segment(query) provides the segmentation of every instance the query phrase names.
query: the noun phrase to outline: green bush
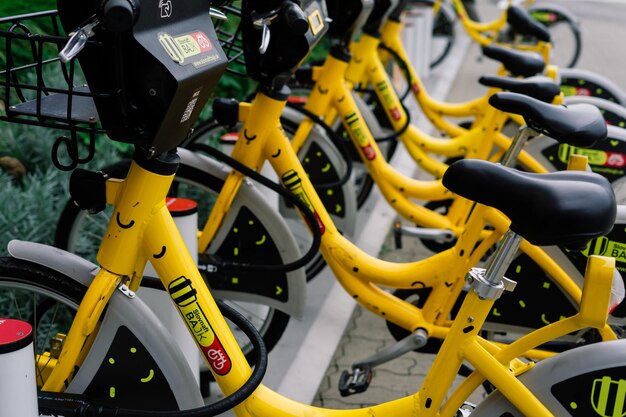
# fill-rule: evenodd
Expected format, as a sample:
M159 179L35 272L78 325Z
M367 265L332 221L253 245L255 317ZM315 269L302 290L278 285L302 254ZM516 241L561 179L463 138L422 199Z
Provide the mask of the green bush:
M0 0L0 16L9 16L18 15L31 12L57 9L56 8L56 0L39 0L31 2L20 2L12 0Z

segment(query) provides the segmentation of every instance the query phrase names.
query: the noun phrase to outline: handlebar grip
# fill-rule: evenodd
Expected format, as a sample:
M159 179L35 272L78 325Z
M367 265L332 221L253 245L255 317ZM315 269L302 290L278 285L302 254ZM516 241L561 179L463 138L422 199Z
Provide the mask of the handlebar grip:
M104 23L107 29L114 32L124 32L132 29L139 15L139 4L137 0L107 0L104 4L102 9L104 18Z
M299 5L290 1L285 1L281 6L281 16L285 21L288 27L293 31L295 35L302 35L306 33L309 28L309 24L306 16L302 10Z

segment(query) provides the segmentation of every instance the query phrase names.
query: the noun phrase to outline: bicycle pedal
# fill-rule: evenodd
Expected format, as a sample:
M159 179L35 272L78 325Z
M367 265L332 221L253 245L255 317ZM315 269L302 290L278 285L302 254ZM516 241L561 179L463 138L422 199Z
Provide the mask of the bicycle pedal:
M341 373L338 386L341 396L344 397L364 392L369 388L373 375L372 369L367 368L355 368L353 374L345 370Z

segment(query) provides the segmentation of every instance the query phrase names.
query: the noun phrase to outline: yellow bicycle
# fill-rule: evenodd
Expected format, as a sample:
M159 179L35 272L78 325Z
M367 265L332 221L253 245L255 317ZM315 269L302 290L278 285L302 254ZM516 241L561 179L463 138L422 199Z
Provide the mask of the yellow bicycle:
M606 412L609 387L621 384L622 342L604 343L575 350L536 365L514 359L537 345L585 327L604 329L615 265L609 258L592 257L578 314L538 330L503 349L477 335L495 301L505 291L513 289L514 284L500 275L521 241L521 236L510 230L486 273L475 269L471 274L472 286L421 389L413 395L368 409L344 411L318 409L291 401L260 385L265 364L262 343L258 344L259 359L253 371L247 363L174 224L164 202L179 163L175 150L191 124L180 125L181 116L191 123L194 113L186 106L172 113L144 114L145 127L154 129L151 137L140 140L126 180L103 179L107 202L116 206L97 258L102 267L94 269L69 254L37 245L14 243L12 250L28 258L28 250L51 257L3 260L3 281L19 289L36 289L56 300L67 300L58 287L73 286L79 294L87 286L69 331L54 353L37 355L38 377L42 385L40 412L82 415L156 415L158 410L198 408L186 411L167 411L168 415L216 414L232 407L237 415L385 415L456 416L468 392L487 377L507 399L498 404L476 408L476 415L493 412L538 416L569 415L594 409ZM549 174L545 177L519 173L482 161L463 161L449 170L443 180L457 193L501 208L513 221L512 228L539 244L576 244L607 232L615 216L615 198L606 180L594 174L574 172ZM176 77L186 73L169 41L142 44L140 40L155 39L150 34L171 34L172 38L191 43L188 33L193 33L198 47L207 39L213 47L191 58L205 77L216 77L226 63L206 18L204 1L188 2L183 16L173 14L166 21L157 13L139 13L136 7L124 7L120 13L108 14L113 7L76 9L76 4L59 2L61 21L69 27L88 21L96 31L79 56L90 84L109 68L94 67L104 52L129 56L141 53L143 66L165 63L164 74ZM164 328L143 305L139 289L146 261L150 260L227 399L206 407L193 388L192 373ZM265 135L275 136L271 162L282 174L283 183L300 198L320 205L277 122L269 129L251 130L267 124L267 111L278 117L286 99L283 86L273 82L258 94L252 106L239 108L248 123L233 153L247 162L247 148L258 146ZM264 10L270 16L280 16L267 29L273 38L284 29L300 40L324 29L324 11L317 2L307 2L302 7L285 1L276 9ZM447 389L464 359L478 369L444 404ZM206 78L186 79L187 88L173 90L172 102L210 84ZM334 245L327 250L332 256L346 258L357 271L372 267ZM129 66L116 73L132 80L135 75L145 76L144 68ZM532 196L524 196L524 204L514 203L512 189L526 187ZM343 240L333 227L326 227L323 239ZM493 209L478 204L471 213L479 218ZM593 358L577 369L562 366L566 363L581 362L580 357ZM93 97L100 111L111 96L107 95ZM244 5L244 14L252 10L263 12L262 3ZM458 240L465 243L467 235L481 233L482 224L468 231ZM318 222L309 226L320 228L328 216L319 211ZM167 141L159 134L172 126L167 121L176 121ZM63 390L86 395L58 397L55 393ZM14 120L28 115L18 109L9 116ZM131 370L150 371L136 381ZM369 284L364 283L355 295L367 295ZM380 262L389 275L398 267ZM468 264L448 263L460 273ZM119 43L118 33L130 35L129 42ZM491 176L491 187L479 180L484 175ZM530 213L549 220L545 223L536 222ZM603 392L600 400L589 394L597 389ZM462 184L468 176L474 176L478 182ZM277 51L294 53L293 44ZM242 176L234 171L230 181L240 181ZM99 11L98 23L88 18ZM113 67L127 61L109 60ZM210 55L213 66L202 66ZM130 96L144 91L128 89ZM107 45L123 47L118 53ZM73 33L86 34L84 26ZM545 205L545 201L568 203ZM136 410L146 401L145 411ZM56 270L41 265L50 262ZM553 373L552 366L565 370ZM122 5L139 6L123 0Z
M306 191L306 199L323 226L322 251L328 263L350 294L359 294L359 301L401 328L411 331L417 328L426 328L429 334L436 338L445 336L449 323L447 318L457 298L450 296L451 292L458 296L463 286L462 279L464 272L446 271L453 259L463 259L467 266L475 264L506 229L506 220L491 211L481 224L489 223L497 227L498 232L490 234L481 230L482 226L473 226L473 232L451 250L426 261L404 265L394 265L383 263L364 254L339 235L328 213L319 200ZM251 105L234 103L226 119L244 121L240 140L235 144L232 157L246 166L257 168L266 160L276 163L280 159L285 164L274 168L287 187L300 193L300 184L306 183L306 176L291 149L287 149L278 122L285 100L274 101L260 97ZM231 201L242 186L244 175L232 172L224 181L208 221L202 224L203 228L198 240L200 253L205 253L221 227L232 225L225 220L232 209ZM541 249L524 244L524 250L542 265L573 300L579 299L580 286ZM378 285L396 288L434 288L425 306L411 306L370 285L369 281ZM473 206L460 198L457 203L458 211L457 224L447 221L460 231L466 229L465 221ZM402 190L403 184L395 185L389 181L389 190L410 204L406 196L412 189ZM229 288L237 287L243 281L237 272L227 272L225 281L233 284ZM210 270L220 266L209 259L201 260L210 282L215 282ZM370 141L361 148L368 149L369 155L380 155L374 142ZM351 96L347 93L343 99L337 95L337 100L349 109ZM347 65L338 59L328 59L334 65ZM198 146L197 150L211 153L211 148ZM373 163L384 164L382 157L376 157ZM440 221L445 216L434 215L434 221ZM486 238L475 251L474 249L481 238ZM528 315L532 320L541 323L535 315ZM358 124L355 120L350 129L356 130ZM365 138L366 132L363 127L361 139ZM329 83L338 78L329 76ZM253 110L263 107L263 113ZM391 171L386 171L385 177L389 177ZM359 115L355 114L353 118L358 121ZM321 94L328 89L318 89ZM397 272L390 276L389 270Z
M417 5L426 5L432 7L433 21L431 61L430 66L432 68L442 63L449 53L455 38L455 25L458 16L463 30L475 41L483 45L487 39L496 40L502 43L514 45L521 40L515 36L515 31L503 30L507 19L506 10L498 18L488 22L480 22L474 2L453 1L449 2L436 0L434 1L416 1ZM512 4L523 7L528 10L533 19L545 26L559 46L553 62L563 67L574 67L579 59L582 47L580 26L578 18L565 8L555 4L543 4L530 1L499 2L506 3L503 8L507 8ZM522 38L524 42L528 44L529 39Z

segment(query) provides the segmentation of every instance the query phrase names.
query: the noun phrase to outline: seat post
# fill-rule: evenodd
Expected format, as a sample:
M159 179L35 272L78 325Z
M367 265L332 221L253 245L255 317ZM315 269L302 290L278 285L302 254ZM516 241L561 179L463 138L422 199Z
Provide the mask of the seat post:
M496 251L485 272L485 279L492 284L499 284L501 279L506 271L512 259L515 255L522 241L522 237L511 230L508 230L498 246Z
M471 282L471 288L482 300L498 300L504 291L511 291L516 287L516 282L508 279L504 275L511 261L515 255L522 241L522 237L509 229L501 241L497 249L486 270L481 268L472 268L468 274L466 279Z
M526 125L519 128L515 136L506 152L502 158L500 162L503 166L512 167L516 164L519 154L528 140L540 135L540 132L538 132Z

